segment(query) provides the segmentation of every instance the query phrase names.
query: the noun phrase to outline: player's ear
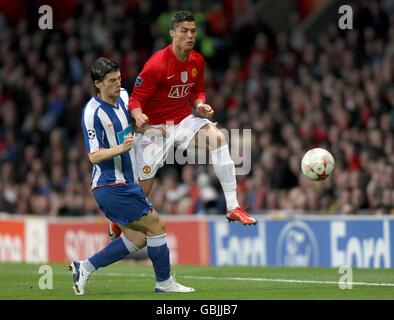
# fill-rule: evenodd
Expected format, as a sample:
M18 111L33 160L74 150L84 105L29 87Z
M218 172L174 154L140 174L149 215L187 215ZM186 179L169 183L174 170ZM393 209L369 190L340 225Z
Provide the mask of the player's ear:
M95 80L94 83L95 87L99 90L101 89L101 82L97 80Z
M173 38L175 34L175 31L172 29L170 29L169 32L170 36Z

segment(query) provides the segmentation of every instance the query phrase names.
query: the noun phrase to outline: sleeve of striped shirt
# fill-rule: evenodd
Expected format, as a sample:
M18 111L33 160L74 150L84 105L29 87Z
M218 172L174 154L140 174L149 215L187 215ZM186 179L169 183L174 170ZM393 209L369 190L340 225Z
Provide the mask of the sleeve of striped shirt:
M100 120L96 112L98 109L93 110L91 109L85 109L82 118L82 128L85 145L85 148L88 153L93 153L101 148L105 148L104 141L104 131Z

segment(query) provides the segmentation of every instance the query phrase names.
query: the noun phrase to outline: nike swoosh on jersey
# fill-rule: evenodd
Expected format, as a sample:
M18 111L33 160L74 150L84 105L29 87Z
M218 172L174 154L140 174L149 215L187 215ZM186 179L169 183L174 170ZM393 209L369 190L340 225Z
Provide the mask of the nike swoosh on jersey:
M174 74L170 76L167 76L167 80L170 79L176 75Z

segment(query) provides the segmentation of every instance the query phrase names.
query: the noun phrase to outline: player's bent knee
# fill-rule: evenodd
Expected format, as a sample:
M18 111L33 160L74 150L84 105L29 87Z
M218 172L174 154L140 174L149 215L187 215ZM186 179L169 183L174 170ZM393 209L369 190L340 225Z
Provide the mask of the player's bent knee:
M157 212L153 209L149 214L149 222L147 236L156 236L164 234L166 231L165 224L164 222Z
M157 211L153 209L148 213L148 217L151 224L157 224L159 222L160 218L160 217Z
M135 246L140 249L144 248L147 244L146 238L145 234L141 233L134 241L132 241Z
M201 144L205 140L206 144L205 147L208 147L209 150L214 150L223 145L226 144L226 140L224 134L212 124L205 124L201 129L202 134L205 136L205 139L202 139L199 141L199 145L201 148Z
M209 150L214 150L226 144L227 143L225 137L223 133L216 129L215 128L215 132L210 135L209 138Z
M139 249L141 249L145 247L147 243L146 242L146 237L144 233L140 232L136 232L133 234L125 234L126 238L136 247Z
M160 236L166 233L166 231L164 223L159 223L152 227L147 234L148 237L151 237Z
M166 231L165 223L163 219L157 214L157 220L155 220L155 225L154 229L156 230L157 235L161 235L165 233Z
M161 233L162 234L166 233L166 226L164 221L160 218L160 220L158 226L159 229Z
M227 143L225 137L223 133L218 130L217 129L216 136L217 142L217 146L219 147L226 144Z
M118 225L121 229L124 236L136 247L140 249L144 248L146 245L146 236L143 230L134 229L136 228L130 224L131 225Z
M149 227L148 231L146 232L146 236L151 237L160 236L166 233L165 225L163 224L156 224L156 225Z

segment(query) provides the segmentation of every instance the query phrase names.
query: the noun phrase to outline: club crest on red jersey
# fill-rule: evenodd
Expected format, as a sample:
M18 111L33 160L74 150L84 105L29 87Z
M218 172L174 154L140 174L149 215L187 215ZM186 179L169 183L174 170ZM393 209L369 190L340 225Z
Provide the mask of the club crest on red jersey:
M181 71L181 80L184 84L188 79L188 75L187 71L183 71L182 73Z

